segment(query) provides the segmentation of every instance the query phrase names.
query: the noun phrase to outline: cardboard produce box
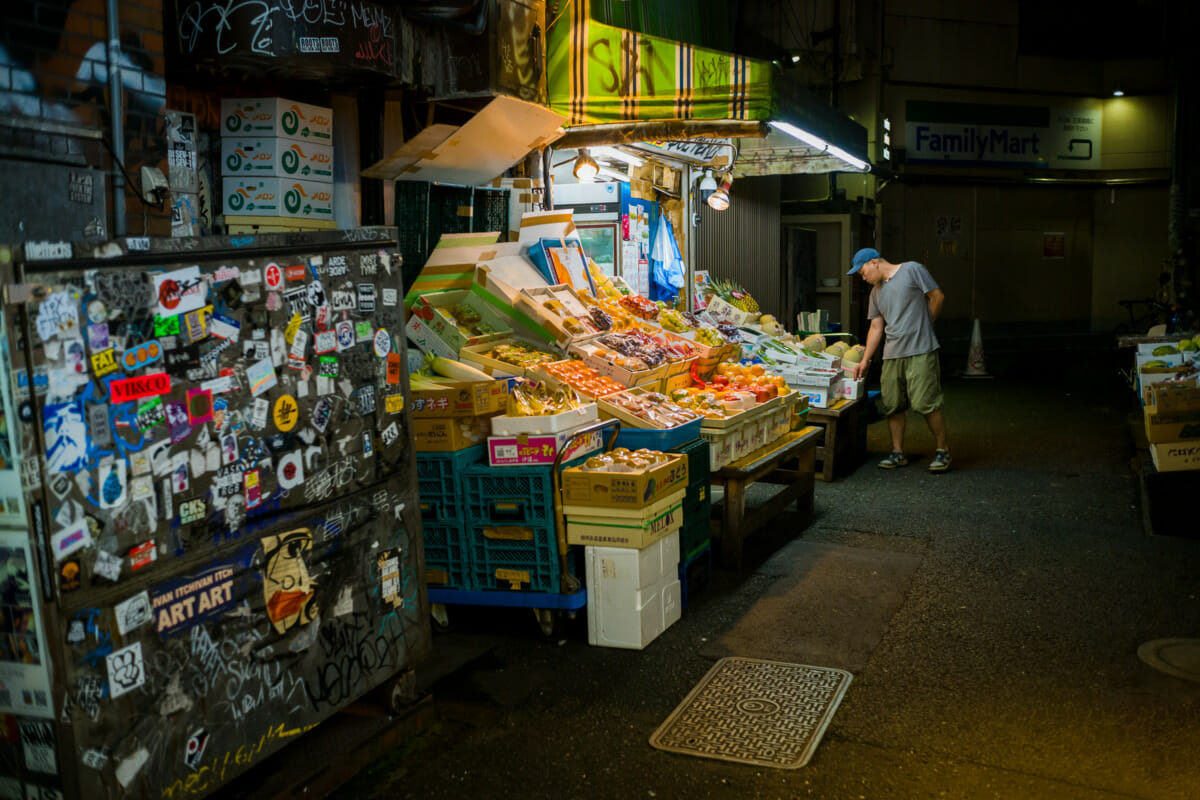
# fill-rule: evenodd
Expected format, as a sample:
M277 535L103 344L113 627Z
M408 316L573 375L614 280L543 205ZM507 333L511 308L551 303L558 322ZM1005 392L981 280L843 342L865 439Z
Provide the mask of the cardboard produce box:
M651 546L682 527L685 490L673 492L652 505L637 509L602 509L591 506L564 504L563 511L566 521L566 535L569 544L640 549Z
M508 395L508 382L501 380L466 382L451 384L452 388L441 390L411 391L411 409L414 417L489 416L503 412L507 409Z
M687 458L679 454L669 454L666 461L649 469L635 472L586 471L581 466L564 470L562 477L563 503L622 508L639 508L653 504L677 489L686 486L688 478Z
M271 217L306 220L333 220L333 196L331 184L297 180L288 178L240 177L222 177L223 210L226 217L242 216Z
M221 102L222 134L226 136L275 137L328 144L332 144L332 109L275 97L260 98L223 98Z
M490 419L489 415L443 417L413 417L414 448L419 452L451 452L482 444L485 440L490 429Z
M482 298L468 290L450 290L424 294L417 297L410 310L412 317L417 317L456 354L465 346L491 342L511 337L512 331L507 322ZM469 306L479 317L482 324L492 328L492 333L466 334L438 309L447 309L458 304Z
M1152 406L1147 406L1144 411L1144 431L1147 442L1157 443L1176 442L1191 439L1200 439L1200 410L1155 412Z
M574 435L574 431L543 434L522 434L491 436L487 439L489 465L493 467L512 466L552 465L560 451L566 446L567 450L563 458L563 462L598 451L603 447L603 438L600 430L576 438L568 447L568 440Z
M302 142L274 137L251 138L223 137L221 143L221 176L282 177L329 184L333 184L333 146L311 142Z
M1153 463L1156 469L1160 472L1195 470L1200 470L1200 440L1159 443L1150 443L1150 450Z

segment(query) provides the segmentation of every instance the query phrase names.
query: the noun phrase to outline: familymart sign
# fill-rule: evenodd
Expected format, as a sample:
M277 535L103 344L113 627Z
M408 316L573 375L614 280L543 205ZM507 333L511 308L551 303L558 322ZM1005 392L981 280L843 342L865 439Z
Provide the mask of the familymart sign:
M952 103L911 100L906 103L905 136L906 161L910 163L1072 169L1100 169L1101 151L1101 107L1098 101L1082 101L1061 106L1026 106L991 104Z

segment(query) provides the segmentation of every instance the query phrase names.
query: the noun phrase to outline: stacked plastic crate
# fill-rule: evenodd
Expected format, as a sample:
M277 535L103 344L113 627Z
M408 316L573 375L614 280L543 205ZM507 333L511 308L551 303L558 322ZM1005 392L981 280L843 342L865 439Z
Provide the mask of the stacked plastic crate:
M417 472L423 531L426 583L437 588L464 589L474 588L471 567L467 517L463 501L465 494L464 473L468 468L481 462L485 453L484 444L449 452L418 452L417 457Z
M679 575L682 587L682 601L685 609L688 605L690 593L706 588L709 582L711 566L710 517L711 513L710 478L710 443L704 439L696 439L672 449L677 453L685 455L688 460L689 480L685 493L683 512L683 526L680 532L680 556Z

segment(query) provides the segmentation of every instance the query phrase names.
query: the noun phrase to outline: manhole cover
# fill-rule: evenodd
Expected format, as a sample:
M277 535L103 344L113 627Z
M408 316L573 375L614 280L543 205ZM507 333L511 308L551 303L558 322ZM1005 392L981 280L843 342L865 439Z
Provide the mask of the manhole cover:
M1200 639L1180 638L1172 638L1149 641L1138 647L1138 656L1144 663L1161 672L1181 679L1200 682Z
M720 659L650 738L651 746L665 751L791 770L803 766L810 760L853 677L845 670L755 659L731 657Z

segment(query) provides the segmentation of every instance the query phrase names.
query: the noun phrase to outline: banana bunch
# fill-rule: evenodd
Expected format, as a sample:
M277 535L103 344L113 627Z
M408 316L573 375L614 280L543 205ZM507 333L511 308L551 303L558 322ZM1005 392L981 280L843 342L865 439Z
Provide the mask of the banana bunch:
M543 382L529 381L520 381L511 389L507 414L512 417L533 416L546 416L579 408L581 401L574 389L569 387L553 389Z

